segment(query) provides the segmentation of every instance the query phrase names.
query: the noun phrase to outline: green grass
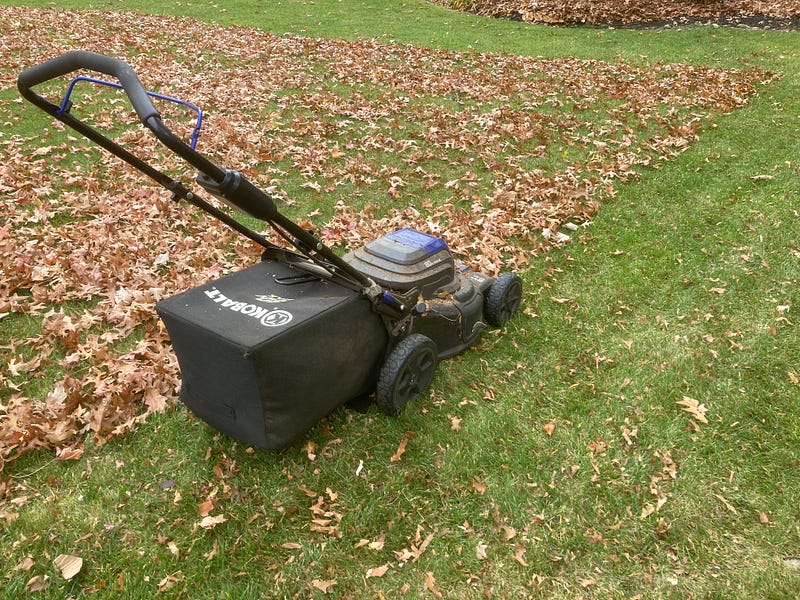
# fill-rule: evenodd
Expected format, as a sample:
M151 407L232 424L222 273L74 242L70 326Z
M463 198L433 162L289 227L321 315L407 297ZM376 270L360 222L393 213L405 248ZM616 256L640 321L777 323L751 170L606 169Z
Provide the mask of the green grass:
M723 118L684 154L622 187L571 244L540 257L525 275L525 310L500 333L485 336L477 348L442 364L430 397L393 420L375 412L336 411L310 434L312 446L273 453L254 451L215 433L179 407L152 418L133 433L98 447L91 442L78 462L57 462L44 453L23 456L4 472L23 488L24 498L2 509L16 514L0 533L3 598L21 597L33 576L48 576L49 588L34 597L154 597L224 598L325 597L310 582L335 580L328 597L427 597L437 590L445 597L795 598L800 590L800 572L784 565L784 558L800 556L800 396L796 307L800 306L797 190L800 179L800 55L796 34L705 28L663 31L554 29L485 20L417 2L363 2L237 2L140 3L144 12L173 11L202 18L312 36L368 37L458 49L648 62L687 62L720 66L761 66L782 75L747 106ZM82 556L85 565L73 581L62 581L51 561L61 553ZM207 530L200 526L199 506L209 499L227 521ZM699 423L678 404L686 396L706 406L708 423ZM61 2L60 7L122 8L123 2ZM415 432L399 462L390 459L409 431ZM389 565L383 576L367 577L368 570ZM43 126L17 124L31 136Z

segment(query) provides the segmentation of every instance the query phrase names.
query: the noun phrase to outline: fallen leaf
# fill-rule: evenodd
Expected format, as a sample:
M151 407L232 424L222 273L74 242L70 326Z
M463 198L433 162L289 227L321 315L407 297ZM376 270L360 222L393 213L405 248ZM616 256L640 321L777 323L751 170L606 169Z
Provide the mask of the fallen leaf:
M528 565L524 557L526 549L523 545L519 543L515 545L514 560L523 566L527 567Z
M199 514L202 518L208 516L213 509L214 505L212 500L208 499L200 504L198 508Z
M411 432L407 432L404 436L399 445L396 451L390 458L390 462L395 462L399 461L406 450L407 445L410 439L414 438L414 434Z
M84 452L84 448L81 445L76 447L64 448L56 448L56 459L64 461L69 460L75 460L83 456Z
M28 580L25 586L25 591L29 593L33 593L45 590L49 587L49 577L46 575L37 575Z
M54 561L54 563L58 568L61 575L65 580L71 579L80 572L83 565L83 558L71 555L60 554Z
M295 542L284 542L281 547L285 549L293 550L300 549L302 548L302 544Z
M159 581L158 586L158 591L163 592L168 591L178 583L184 580L183 572L179 571L165 577Z
M548 436L552 436L554 432L556 425L554 421L550 421L545 424L543 428L545 432Z
M19 563L15 566L13 570L15 571L19 570L27 572L34 566L35 562L31 556L27 556Z
M501 527L505 541L509 541L517 535L517 531L513 528L508 526L501 526Z
M366 578L376 577L379 578L385 575L389 568L389 563L381 566L368 569L366 573Z
M219 549L218 543L216 539L213 542L212 549L208 552L203 554L204 558L208 561L212 560L218 553Z
M215 516L206 516L199 522L199 526L205 529L212 529L218 525L227 521L223 514L220 514Z
M312 587L326 594L337 584L337 580L333 579L329 580L324 580L314 579L309 583Z
M677 402L677 404L683 406L683 410L691 415L696 419L702 423L708 423L706 416L707 408L697 400L684 395L682 400Z
M487 550L488 546L483 543L478 543L475 548L476 556L477 560L485 560L487 557Z
M434 596L438 598L442 598L443 596L442 592L438 589L436 585L436 581L432 572L428 571L425 575L424 580L425 584L428 589Z

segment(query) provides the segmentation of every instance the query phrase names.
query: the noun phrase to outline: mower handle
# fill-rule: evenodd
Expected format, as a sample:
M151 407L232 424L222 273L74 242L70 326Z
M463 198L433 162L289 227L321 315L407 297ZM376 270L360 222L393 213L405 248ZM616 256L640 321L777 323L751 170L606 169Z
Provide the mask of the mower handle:
M272 247L269 242L197 197L178 183L149 165L70 114L70 103L62 107L54 104L32 90L34 86L81 69L96 71L115 78L120 82L140 120L163 144L198 170L197 183L207 191L249 215L269 223L308 252L314 253L331 266L323 267L332 272L337 272L358 283L381 311L387 306L396 313L405 306L393 306L393 297L384 297L382 288L342 259L300 226L280 214L273 199L237 171L220 168L177 137L164 123L137 75L128 64L118 59L87 51L73 51L27 69L18 76L17 86L21 95L33 104L140 170L171 191L175 198L185 198L267 248Z
M116 144L103 139L89 128L69 115L71 105L57 106L32 90L34 86L79 70L91 70L116 78L127 95L140 120L163 144L199 171L197 182L205 189L229 204L258 219L269 221L275 217L277 210L272 198L256 187L237 171L220 168L181 140L166 126L133 68L124 61L89 51L73 51L27 69L18 76L17 86L21 95L42 110L69 125L118 156L131 162ZM160 183L164 182L141 162L137 160L133 165L150 175Z
M149 127L148 122L152 117L160 118L160 114L155 107L136 73L127 63L111 57L87 51L73 51L27 69L18 75L18 89L23 96L29 99L31 95L35 95L30 88L45 82L81 69L92 70L118 79L142 123Z

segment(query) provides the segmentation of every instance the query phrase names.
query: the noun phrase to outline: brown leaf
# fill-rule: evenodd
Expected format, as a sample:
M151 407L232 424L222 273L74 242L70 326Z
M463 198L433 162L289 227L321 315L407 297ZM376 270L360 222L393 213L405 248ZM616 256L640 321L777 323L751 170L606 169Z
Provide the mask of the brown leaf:
M302 544L295 542L286 542L281 545L282 548L292 550L300 549L302 548Z
M405 453L408 442L416 435L412 432L407 432L404 436L400 442L396 451L390 458L390 462L395 462L399 461L404 453Z
M201 503L198 508L199 515L202 517L207 517L214 508L214 504L211 499L207 499L207 500Z
M385 575L389 568L389 563L381 566L368 569L366 573L366 578L376 577L379 578Z
M25 591L29 593L33 593L45 590L49 587L49 577L46 575L36 575L27 581L25 587Z
M519 543L515 545L514 560L523 566L527 567L528 563L525 560L524 555L527 549L523 545Z
M326 594L337 584L337 580L333 579L327 580L311 579L310 586Z
M487 552L488 546L481 542L476 545L475 551L477 559L482 561L487 559Z
M424 582L429 591L437 598L443 598L443 595L436 585L436 581L433 572L429 571L425 573Z
M72 579L76 575L79 573L83 565L83 558L71 555L60 554L54 561L54 563L59 570L60 574L66 580Z
M227 520L222 513L215 516L207 516L202 519L198 524L201 528L206 529L213 529L218 525L223 523Z
M706 416L707 408L697 400L684 395L682 400L677 402L677 404L682 406L684 411L690 414L697 420L704 424L708 423Z
M56 447L56 460L76 460L83 456L84 452L83 446L76 446L78 447L60 448Z

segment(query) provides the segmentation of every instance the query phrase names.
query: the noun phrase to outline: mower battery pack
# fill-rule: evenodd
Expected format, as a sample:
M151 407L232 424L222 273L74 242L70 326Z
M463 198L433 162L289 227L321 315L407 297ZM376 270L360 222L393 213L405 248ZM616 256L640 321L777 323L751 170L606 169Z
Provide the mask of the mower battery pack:
M182 375L181 401L196 415L217 430L246 443L269 449L284 448L297 441L323 417L337 407L351 400L372 393L389 338L385 326L361 293L306 273L283 262L269 259L255 265L159 302L156 308L170 335Z

